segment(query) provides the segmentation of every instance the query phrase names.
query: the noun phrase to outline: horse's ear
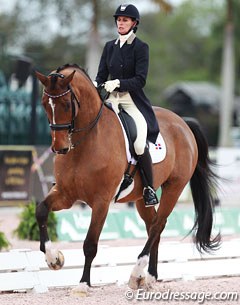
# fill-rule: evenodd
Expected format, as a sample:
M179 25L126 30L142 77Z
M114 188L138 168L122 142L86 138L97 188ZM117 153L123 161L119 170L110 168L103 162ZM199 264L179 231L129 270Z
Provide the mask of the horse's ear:
M67 85L71 82L76 71L75 69L72 73L65 78L61 80L61 85L63 88L67 86L69 86Z
M44 75L37 71L35 71L35 73L40 82L46 87L48 86L50 81L48 77Z

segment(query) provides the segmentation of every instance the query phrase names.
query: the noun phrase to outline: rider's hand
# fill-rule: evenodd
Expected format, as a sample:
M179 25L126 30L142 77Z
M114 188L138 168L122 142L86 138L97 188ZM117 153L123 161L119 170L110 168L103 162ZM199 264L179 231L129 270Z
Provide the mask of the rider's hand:
M119 79L114 79L116 80L112 80L105 82L104 87L107 92L111 93L115 89L119 87L120 87L120 83Z

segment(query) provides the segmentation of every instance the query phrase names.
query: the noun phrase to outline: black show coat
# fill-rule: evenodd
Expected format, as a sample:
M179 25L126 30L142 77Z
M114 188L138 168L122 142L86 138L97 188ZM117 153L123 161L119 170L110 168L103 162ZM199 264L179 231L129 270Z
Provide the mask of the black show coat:
M143 88L145 85L148 71L149 61L149 49L148 45L136 37L133 33L120 49L119 39L110 41L105 44L101 58L96 79L97 83L101 84L109 80L120 79L120 86L117 90L121 92L127 91L138 108L144 116L148 126L148 140L154 143L159 132L159 129L157 121L150 102L144 93Z

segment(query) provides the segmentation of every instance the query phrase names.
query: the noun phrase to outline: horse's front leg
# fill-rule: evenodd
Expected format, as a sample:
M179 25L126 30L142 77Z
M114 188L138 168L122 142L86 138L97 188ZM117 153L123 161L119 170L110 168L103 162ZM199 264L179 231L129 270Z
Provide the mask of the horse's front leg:
M101 232L108 212L108 208L109 206L106 202L103 206L99 203L97 203L96 206L93 206L90 225L88 231L87 235L84 242L83 249L85 257L85 261L84 268L81 280L80 281L80 285L73 289L74 293L82 295L86 290L86 285L91 287L90 275L92 262L95 257L97 253L98 243Z
M158 244L159 240L158 240L155 248L153 246L151 251L143 253L143 255L139 255L138 260L132 271L129 281L129 287L133 289L144 288L153 285L157 278L157 254ZM136 206L139 214L145 223L148 235L153 221L156 216L156 212L154 207L150 208L146 208L143 199L136 201ZM148 271L146 275L144 269L148 264Z
M36 218L38 223L40 235L40 249L45 255L45 259L47 264L50 269L57 270L62 268L64 264L64 257L61 251L58 250L53 248L51 242L49 238L47 227L47 223L48 217L50 210L58 210L58 208L54 206L54 202L57 202L63 208L65 207L64 203L62 203L59 196L56 196L57 192L55 193L50 193L45 200L38 204L36 208ZM65 196L61 196L61 198L63 197Z

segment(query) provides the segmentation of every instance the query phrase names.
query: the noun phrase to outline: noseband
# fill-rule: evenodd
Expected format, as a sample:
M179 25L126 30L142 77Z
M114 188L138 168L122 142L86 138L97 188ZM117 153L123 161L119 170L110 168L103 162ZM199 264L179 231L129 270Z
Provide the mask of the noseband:
M52 95L48 93L48 92L44 90L43 93L47 96L52 99L56 99L64 96L68 94L69 92L71 95L71 103L72 115L71 122L63 124L59 124L49 123L51 130L56 131L68 130L69 137L70 143L71 141L71 137L73 133L76 133L91 130L97 123L102 113L102 111L104 103L102 103L99 111L95 119L86 126L82 128L75 129L75 123L76 113L77 115L75 100L79 109L80 107L80 103L75 94L70 84L69 83L68 88L65 92L64 92L58 95ZM48 75L51 76L56 76L62 78L66 77L62 74L58 73L52 73ZM71 144L71 148L73 148L81 142L81 140L80 140L74 144Z

